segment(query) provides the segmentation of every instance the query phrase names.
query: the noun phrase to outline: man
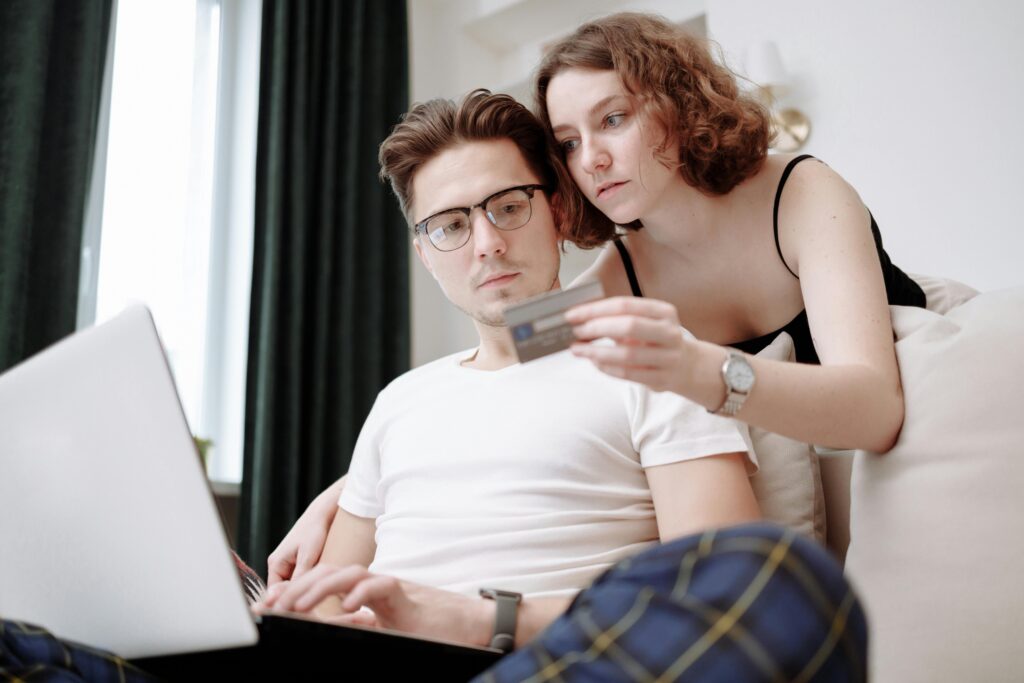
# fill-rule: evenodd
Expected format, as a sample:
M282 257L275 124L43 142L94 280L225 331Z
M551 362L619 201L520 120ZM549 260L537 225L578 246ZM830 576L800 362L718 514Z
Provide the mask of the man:
M639 385L614 379L566 352L520 366L503 318L506 306L559 287L559 243L550 201L557 180L541 126L527 110L508 97L477 90L459 104L438 100L414 107L381 146L382 176L388 178L414 230L414 250L452 303L472 317L481 341L476 349L447 357L405 374L382 391L362 431L318 567L289 582L277 582L266 599L266 608L315 613L328 620L369 624L479 645L522 646L543 630L603 571L640 551L703 530L756 520L760 514L747 478L756 465L735 425L672 393L655 393ZM665 544L643 556L679 557ZM571 657L555 670L555 676L579 663ZM772 531L762 536L769 549L780 541ZM715 543L709 540L700 547L706 555ZM620 563L619 574L636 570Z

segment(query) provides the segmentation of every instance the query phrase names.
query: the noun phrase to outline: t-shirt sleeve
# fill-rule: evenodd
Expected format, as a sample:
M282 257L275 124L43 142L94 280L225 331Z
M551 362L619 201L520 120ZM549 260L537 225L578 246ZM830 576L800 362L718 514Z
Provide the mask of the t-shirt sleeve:
M655 392L638 384L632 387L634 403L631 416L634 445L644 468L726 453L746 453L748 475L757 471L756 457L734 420L708 413L702 406L672 392Z
M375 518L383 514L383 505L379 498L379 483L381 474L380 461L381 445L384 435L385 427L383 403L383 392L378 397L360 432L353 452L346 482L338 502L339 506L348 512L359 517Z

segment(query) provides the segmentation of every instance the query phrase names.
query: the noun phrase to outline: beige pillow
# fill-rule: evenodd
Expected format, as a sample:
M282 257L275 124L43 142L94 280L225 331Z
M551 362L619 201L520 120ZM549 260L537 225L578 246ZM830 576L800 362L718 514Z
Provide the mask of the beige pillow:
M978 291L967 285L951 279L917 274L910 274L911 278L921 287L926 297L926 309L941 314L946 313L977 295Z
M1024 287L981 294L943 316L927 310L891 307L906 406L905 421L896 446L886 455L857 453L852 479L851 540L846 563L847 572L865 603L871 631L870 674L875 683L906 682L1020 681L1024 675L1024 646L1020 645L1024 621L1024 407Z
M759 471L750 477L751 484L765 519L793 529L821 542L825 542L826 518L818 456L807 444L738 422L756 456L759 466ZM761 358L791 362L794 357L793 343L790 336L783 331L771 344L756 355Z

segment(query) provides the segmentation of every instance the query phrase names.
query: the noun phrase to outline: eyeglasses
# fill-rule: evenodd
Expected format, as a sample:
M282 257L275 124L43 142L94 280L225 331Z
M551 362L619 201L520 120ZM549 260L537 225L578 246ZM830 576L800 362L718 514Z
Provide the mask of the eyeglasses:
M530 184L504 189L489 196L479 203L469 207L450 209L429 217L414 226L414 233L424 234L435 248L441 251L453 251L467 244L472 232L471 212L478 207L482 208L490 223L499 230L510 231L523 227L532 218L532 199L536 190L546 188L538 184Z

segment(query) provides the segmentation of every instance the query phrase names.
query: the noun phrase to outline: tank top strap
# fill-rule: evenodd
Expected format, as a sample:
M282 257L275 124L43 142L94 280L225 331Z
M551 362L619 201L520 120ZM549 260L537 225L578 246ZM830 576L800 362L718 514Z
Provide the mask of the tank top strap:
M631 291L634 297L643 297L636 275L632 260L625 246L618 237L613 242L618 251L628 278L630 285Z
M811 155L806 154L795 157L787 164L781 176L777 189L774 201L773 214L773 228L775 245L780 259L785 267L795 278L799 279L795 272L789 267L784 258L781 249L779 237L778 215L781 198L784 186L794 167L803 160L815 158Z

